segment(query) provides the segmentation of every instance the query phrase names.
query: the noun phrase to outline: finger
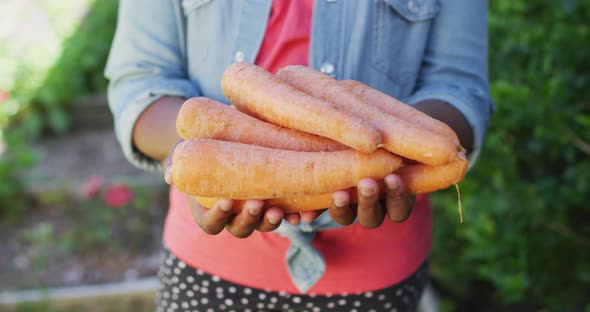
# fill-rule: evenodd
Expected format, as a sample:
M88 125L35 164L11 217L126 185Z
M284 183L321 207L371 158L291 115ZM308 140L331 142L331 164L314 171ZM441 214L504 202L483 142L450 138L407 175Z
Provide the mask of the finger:
M287 222L293 225L296 225L300 223L301 218L300 213L287 213L284 218Z
M208 209L199 204L195 199L189 196L189 203L190 203L193 216L196 222L203 231L209 234L217 234L222 231L232 215L231 209L233 202L230 200L218 200L212 209Z
M285 215L282 209L275 207L270 207L265 211L262 219L257 228L258 231L265 232L273 231L280 226L282 220Z
M264 205L264 201L258 200L249 200L245 202L243 207L240 213L235 216L227 225L226 227L231 234L236 237L240 238L244 238L249 236L257 228L259 223L262 216L262 210Z
M301 212L301 220L307 223L311 223L312 222L323 213L326 209L322 209L322 210L309 211L305 211Z
M361 179L358 184L358 202L357 211L359 223L364 226L370 228L375 228L381 225L384 219L385 213L380 204L379 199L379 190L377 182L372 179Z
M165 182L170 185L173 185L173 181L172 168L173 170L172 163L172 156L175 149L178 145L179 144L184 141L183 139L179 139L174 145L171 149L164 161L163 160L164 178Z
M353 223L357 215L357 210L353 207L350 206L350 194L346 191L337 191L332 194L332 201L329 210L330 215L333 220L342 225L348 225Z
M386 197L385 201L387 214L392 221L397 222L401 222L407 219L410 215L413 209L414 197L408 194L406 186L398 175L391 174L385 177L384 182L385 180Z

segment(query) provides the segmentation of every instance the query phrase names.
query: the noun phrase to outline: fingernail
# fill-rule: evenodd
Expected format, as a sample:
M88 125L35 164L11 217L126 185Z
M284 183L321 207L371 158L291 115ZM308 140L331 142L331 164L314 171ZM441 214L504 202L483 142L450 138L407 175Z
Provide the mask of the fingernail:
M248 207L248 212L253 216L257 216L261 211L261 207L258 206Z
M223 212L227 212L231 211L232 207L232 205L228 202L224 202L220 204L220 208Z
M360 191L363 196L368 197L372 196L374 194L374 190L370 188L361 188Z
M345 206L346 205L346 201L342 199L338 198L334 199L334 204L335 206L340 208Z
M281 220L281 218L276 216L269 216L268 218L268 222L273 225L274 225L278 224Z
M399 186L399 185L396 181L392 181L387 179L386 178L385 183L388 189L392 190L396 190Z

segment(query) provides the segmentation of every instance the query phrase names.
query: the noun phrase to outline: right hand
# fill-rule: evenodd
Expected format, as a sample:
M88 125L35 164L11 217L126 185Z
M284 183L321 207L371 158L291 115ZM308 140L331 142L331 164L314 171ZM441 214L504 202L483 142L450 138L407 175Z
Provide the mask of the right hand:
M236 214L232 212L233 200L221 200L217 201L213 208L209 209L202 206L192 196L187 195L188 202L191 207L193 218L202 230L209 234L214 235L220 233L225 227L234 237L243 238L250 236L255 230L263 232L273 231L278 228L283 218L292 224L297 224L300 220L299 214L286 214L278 207L269 207L265 210L265 202L261 200L250 200L246 201L241 212ZM166 183L173 185L172 172L172 155L177 145L183 141L182 138L174 145L163 163Z

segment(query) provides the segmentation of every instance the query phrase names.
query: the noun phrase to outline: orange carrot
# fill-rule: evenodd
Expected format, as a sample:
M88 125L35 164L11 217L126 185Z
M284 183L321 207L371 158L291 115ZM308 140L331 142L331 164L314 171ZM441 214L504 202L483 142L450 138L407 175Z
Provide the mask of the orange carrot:
M452 162L448 164L440 166L431 166L423 164L417 164L405 166L396 171L400 176L406 185L409 193L414 195L418 194L434 192L438 190L445 189L460 182L463 179L468 167L468 162L464 154L460 152L460 155Z
M459 140L455 132L446 124L394 98L380 91L370 87L360 82L352 80L344 80L339 82L348 88L365 102L378 108L384 112L392 115L426 129L432 132L448 138L456 145L460 145Z
M458 149L450 140L389 114L385 114L377 108L364 102L347 88L331 77L309 67L295 65L286 67L278 71L277 76L293 86L313 96L332 103L344 110L354 114L363 119L372 121L381 133L383 148L396 154L423 163L433 165L441 165L449 163L456 157Z
M319 210L328 208L331 202L332 193L325 193L327 194L300 196L294 196L281 198L267 199L265 205L268 207L279 207L286 213ZM211 209L220 198L198 196L194 196L197 201L203 206ZM232 212L238 213L242 210L245 200L233 200Z
M263 121L243 113L229 106L209 98L199 97L187 100L183 105L178 115L176 124L179 135L186 140L195 138L210 139L258 145L272 148L302 151L330 151L348 149L345 145L332 140L305 132L283 127Z
M173 183L180 190L191 195L237 199L265 199L292 196L323 194L355 186L360 179L365 178L383 179L386 175L398 169L402 158L380 149L368 155L351 149L331 152L306 152L282 150L246 144L204 139L192 139L180 143L175 149L173 156Z
M372 123L368 121L341 110L331 103L320 100L305 93L291 86L264 69L253 64L245 63L234 63L227 68L222 77L222 89L227 99L241 111L257 118L265 120L278 125L311 133L329 138L360 151L368 153L376 150L381 145L381 135Z

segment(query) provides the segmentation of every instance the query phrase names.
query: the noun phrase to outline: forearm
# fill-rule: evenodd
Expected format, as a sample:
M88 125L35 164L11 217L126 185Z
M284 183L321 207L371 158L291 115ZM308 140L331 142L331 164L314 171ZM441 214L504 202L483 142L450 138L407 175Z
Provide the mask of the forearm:
M424 100L413 105L413 107L443 122L452 128L456 132L461 144L469 154L473 149L474 140L473 135L473 131L467 120L462 113L451 105L443 101L437 100Z
M176 129L176 119L179 111L185 99L178 97L164 97L159 99L152 104L141 114L134 127L133 132L133 143L139 151L147 156L160 161L164 160L172 147L179 139Z

